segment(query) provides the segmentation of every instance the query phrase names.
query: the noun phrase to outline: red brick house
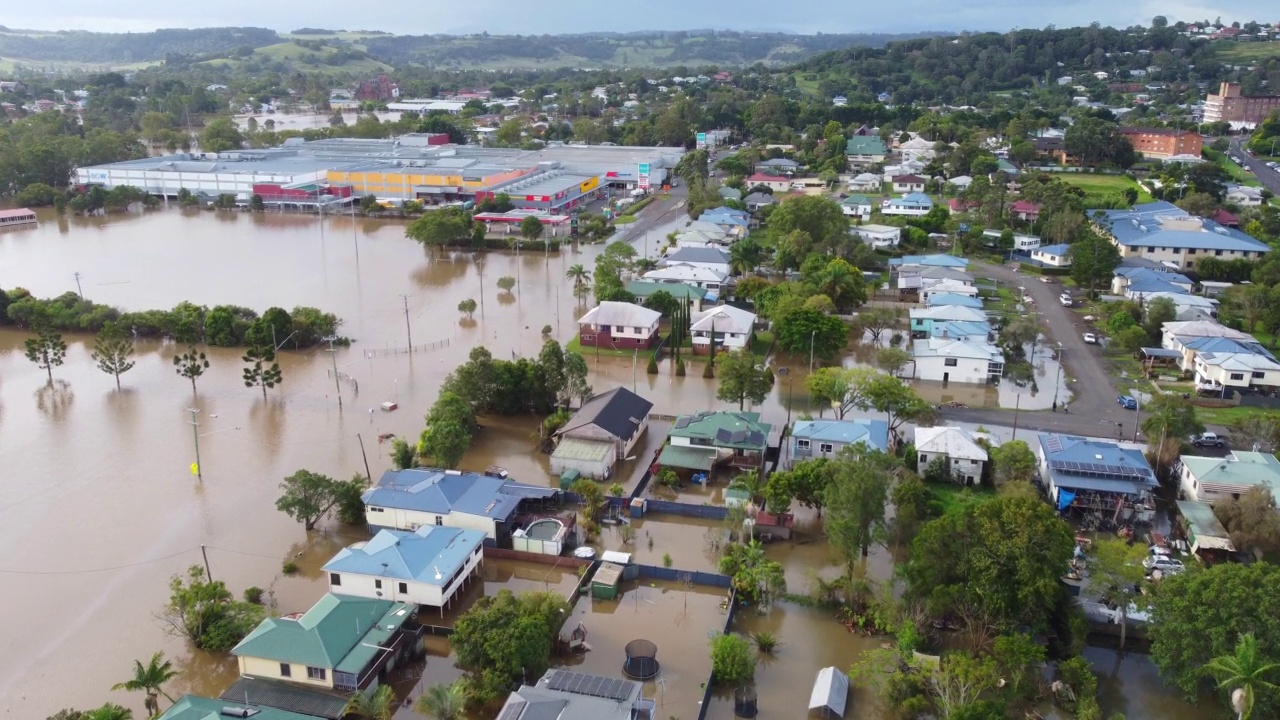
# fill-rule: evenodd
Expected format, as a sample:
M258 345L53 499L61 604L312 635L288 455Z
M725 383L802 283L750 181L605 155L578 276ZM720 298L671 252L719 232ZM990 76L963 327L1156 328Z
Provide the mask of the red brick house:
M632 303L604 301L578 319L580 346L624 349L649 349L658 343L660 313Z

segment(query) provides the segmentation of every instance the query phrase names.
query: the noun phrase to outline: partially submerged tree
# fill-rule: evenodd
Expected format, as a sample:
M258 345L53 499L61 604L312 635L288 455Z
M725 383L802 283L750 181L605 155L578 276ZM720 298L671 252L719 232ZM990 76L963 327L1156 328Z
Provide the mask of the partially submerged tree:
M162 694L171 704L175 701L163 688L164 684L178 675L171 662L164 659L164 652L155 652L145 666L139 661L135 660L134 676L130 679L112 686L111 690L141 691L145 693L144 704L150 718L158 715L160 711L158 697Z
M120 375L130 370L135 366L135 362L131 359L134 353L134 345L132 339L122 332L116 324L112 323L105 326L96 338L91 356L101 371L115 377L118 391L121 387Z
M719 355L716 365L720 381L717 391L717 399L728 402L737 402L742 411L747 400L756 405L762 403L773 386L773 375L756 357L749 349L740 349Z
M60 333L55 332L45 324L41 323L33 326L35 337L24 340L25 356L39 368L47 371L49 383L52 383L52 367L61 366L65 358L67 347Z
M468 673L469 683L477 701L486 702L506 694L513 685L527 678L539 678L549 667L554 640L563 622L566 609L563 598L551 592L528 592L518 596L506 589L494 596L481 598L457 620L450 644L456 653L457 665Z
M173 362L176 374L190 380L194 395L196 391L196 381L210 365L205 353L196 349L194 345L189 345L187 351L173 356Z
M242 359L248 365L243 371L242 376L245 386L251 388L257 386L261 388L262 394L265 400L267 389L274 387L282 382L282 373L273 348L269 346L254 345L248 348Z
M1101 538L1092 545L1090 569L1091 588L1103 593L1117 608L1121 618L1119 647L1123 650L1126 639L1130 605L1138 602L1143 597L1139 587L1145 580L1145 569L1143 565L1147 552L1141 545L1132 545L1118 538Z
M302 469L285 478L280 485L283 492L276 502L277 509L304 525L305 530L312 531L316 525L334 506L338 502L336 481L328 476Z

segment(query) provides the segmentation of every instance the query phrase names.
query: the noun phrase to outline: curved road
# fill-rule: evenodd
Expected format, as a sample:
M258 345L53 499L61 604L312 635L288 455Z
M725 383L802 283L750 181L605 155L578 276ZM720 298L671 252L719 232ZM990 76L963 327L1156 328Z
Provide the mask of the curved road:
M1256 159L1251 155L1247 154L1242 146L1239 138L1233 138L1230 143L1230 154L1242 159L1244 167L1252 172L1262 186L1280 196L1280 174L1265 165L1264 161Z
M1079 314L1063 306L1058 299L1065 287L1057 281L1042 282L1040 277L1014 272L1012 266L997 266L974 261L969 270L976 276L993 278L1003 286L1022 287L1035 301L1032 309L1051 345L1061 344L1065 388L1069 387L1072 393L1068 413L1047 411L1021 411L1016 422L1020 428L1107 437L1116 436L1116 422L1123 423L1125 438L1132 438L1136 412L1121 409L1116 402L1117 390L1097 347L1086 344L1083 339L1085 325ZM1012 409L945 409L941 412L946 419L978 424L1010 425L1015 421Z

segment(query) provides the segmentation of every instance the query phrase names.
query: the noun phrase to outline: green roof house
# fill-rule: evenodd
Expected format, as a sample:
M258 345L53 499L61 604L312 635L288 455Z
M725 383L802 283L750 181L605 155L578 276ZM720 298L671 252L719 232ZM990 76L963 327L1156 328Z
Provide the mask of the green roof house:
M1180 483L1184 494L1190 500L1211 504L1221 501L1230 501L1254 487L1262 487L1270 492L1275 500L1280 503L1280 460L1268 453L1243 451L1234 451L1224 458L1192 456L1184 455L1181 459Z
M846 141L846 154L848 162L853 166L860 167L884 162L888 153L884 143L878 136L855 136Z
M760 422L760 413L738 411L716 412L704 411L696 414L678 416L669 434L670 444L664 447L659 459L659 464L671 467L709 471L715 464L726 462L732 466L747 469L762 468L771 428L771 424Z
M415 606L411 604L328 593L304 614L266 619L233 649L242 675L290 682L345 692L365 692L377 687L380 673L393 667L400 656L407 656L412 647L411 637L419 630L414 618Z
M303 714L252 704L247 705L243 702L233 703L226 700L205 698L191 695L184 696L158 717L158 720L226 720L230 718L253 718L253 720L317 720L316 716ZM235 710L239 714L228 714L228 710Z

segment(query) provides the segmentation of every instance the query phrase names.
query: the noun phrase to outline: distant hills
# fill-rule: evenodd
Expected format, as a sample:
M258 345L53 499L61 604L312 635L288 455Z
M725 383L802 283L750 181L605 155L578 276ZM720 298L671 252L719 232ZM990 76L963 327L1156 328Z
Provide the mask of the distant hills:
M224 67L273 65L277 69L357 72L415 65L437 68L484 69L651 67L714 65L788 64L822 53L855 46L877 48L896 40L933 37L943 33L797 35L778 32L741 32L702 30L674 32L593 33L570 35L506 36L484 34L460 36L400 36L377 32L351 32L304 28L286 35L264 28L245 27L166 29L145 33L54 32L0 29L0 56L11 63L118 67L169 62L181 63L204 62Z

